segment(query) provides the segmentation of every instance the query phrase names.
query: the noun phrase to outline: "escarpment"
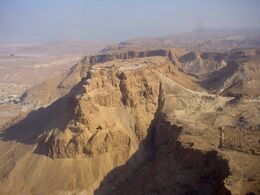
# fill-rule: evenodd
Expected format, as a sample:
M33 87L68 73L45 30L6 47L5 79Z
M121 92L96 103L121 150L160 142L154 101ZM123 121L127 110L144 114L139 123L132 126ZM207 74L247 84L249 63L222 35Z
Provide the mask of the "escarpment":
M59 98L67 94L72 88L74 86L83 78L84 78L87 71L89 67L99 63L103 63L115 60L122 60L142 58L149 57L156 57L156 56L168 58L172 63L175 63L176 55L173 51L165 49L158 49L156 50L136 51L132 51L112 53L96 54L98 55L88 56L84 57L81 61L73 66L70 70L66 72L62 75L54 78L35 86L28 90L23 93L20 99L21 103L26 106L28 110L36 109L41 107L45 107L53 102Z
M259 60L258 49L252 49L234 49L227 52L190 52L183 55L178 58L178 68L185 73L193 76L193 80L199 83L202 87L206 89L212 93L218 93L226 96L235 97L239 97L244 96L252 98L259 96L259 64Z
M106 53L93 56L90 57L89 62L91 65L99 63L102 63L114 60L124 60L136 58L153 57L157 56L166 57L173 61L174 57L174 55L171 50L162 49L158 49L156 50L138 51L131 51L112 53Z
M106 176L99 189L94 192L98 195L101 194L186 194L232 194L224 185L224 180L229 176L230 172L227 160L220 155L216 151L202 152L191 147L183 147L178 138L181 133L182 128L172 124L162 116L157 118L157 122L154 128L153 142L155 150L153 157L146 161L144 165L140 166L127 177L124 180L118 181L117 176L121 173L127 172L128 167L126 165L115 169L110 174Z
M217 71L221 71L221 69L225 68L230 64L237 62L238 59L251 57L252 56L257 56L257 49L233 49L235 50L231 50L228 52L189 52L185 54L178 57L178 61L181 63L179 68L184 72L187 74L193 75L202 80L208 77L211 77L211 74L215 74Z
M173 192L178 193L185 192L230 194L223 182L230 174L227 161L216 149L210 148L201 150L199 142L203 142L204 136L197 142L192 141L194 135L187 133L194 129L192 124L184 127L175 125L174 123L189 124L185 115L190 112L190 118L197 117L194 113L199 111L203 113L212 112L219 107L223 106L228 99L212 96L191 90L176 82L172 78L178 77L178 72L170 62L166 63L168 59L158 58L160 63L152 65L145 63L141 60L138 68L115 63L117 67L106 66L102 64L98 64L90 69L88 74L83 83L80 95L76 97L77 101L75 108L75 117L69 122L64 131L54 130L50 136L39 144L44 147L48 156L52 158L66 159L83 158L100 158L105 155L117 155L116 164L127 164L124 166L114 170L105 178L96 194L124 193L120 190L127 189L127 194L144 192L149 193L155 191L159 193ZM128 188L125 180L130 181L131 185L137 185L136 191ZM109 186L116 186L116 190L111 190ZM179 184L181 176L186 179ZM146 171L137 176L142 169ZM172 166L169 162L174 163L176 167ZM204 184L204 179L210 182ZM190 174L185 176L183 171ZM153 174L157 174L155 180ZM140 181L142 186L138 186ZM193 165L196 161L200 162ZM214 106L210 107L213 102Z
M187 139L187 136L192 137L196 135L191 133L192 125L188 126L177 125L178 121L184 120L181 124L191 116L186 116L181 114L182 111L188 109L190 114L193 115L195 110L200 110L207 113L207 104L212 101L220 101L215 97L210 97L206 95L190 91L170 80L161 74L161 82L159 90L158 103L157 109L153 119L150 124L146 141L146 158L143 163L138 165L133 171L129 171L129 165L138 153L133 154L132 158L123 166L116 168L108 174L102 182L100 186L95 192L96 195L103 194L171 194L193 193L204 194L230 194L230 191L225 187L224 181L230 174L228 162L217 150L210 150L198 149L198 144L191 139ZM197 102L188 102L192 96L204 99Z
M109 139L116 139L121 136L113 136L113 131L118 131L115 133L126 137L129 141L124 142L123 144L128 143L127 150L135 150L131 147L136 147L146 136L148 127L156 109L157 104L159 83L163 73L168 77L173 79L180 84L190 88L195 89L196 85L187 78L182 73L178 72L176 68L169 58L153 56L151 59L146 57L139 58L139 60L120 62L120 60L108 61L114 65L106 64L107 63L92 65L79 87L81 87L82 93L72 98L76 99L77 105L74 110L76 117L72 118L62 130L54 129L50 135L43 135L42 138L48 156L55 158L74 158L77 156L92 156L97 154L101 154L111 149L106 148L106 144L113 145L113 141L110 143ZM93 149L92 143L97 141L106 143L104 148L97 149ZM156 52L152 52L152 55L156 54Z
M199 60L220 62L227 56L216 53L206 53L202 54L190 53L177 59L177 54L164 50L152 50L146 52L138 51L123 52L111 54L101 54L94 57L86 57L58 84L58 88L71 89L56 100L49 105L31 112L20 122L4 131L0 136L5 142L0 144L7 152L0 156L9 164L1 164L4 169L0 174L4 182L0 183L0 187L6 195L11 192L29 194L64 194L68 193L107 194L219 194L258 192L259 170L255 168L259 161L259 106L253 101L258 99L248 99L208 93L200 87L200 82L196 83L179 70L182 65L189 61ZM249 58L245 58L243 54L235 52L244 63L244 68L251 75L234 79L246 78L247 84L257 83L258 73L254 64L247 65ZM205 84L218 84L214 81L222 81L217 76L226 76L222 85L235 73L229 63L211 74L217 75ZM242 63L236 62L234 71L241 70ZM76 85L70 85L74 82L78 81ZM231 86L229 92L234 91ZM14 150L8 151L11 146Z
M97 156L107 152L116 152L119 148L125 152L130 154L136 150L139 143L146 137L148 128L156 110L159 92L160 74L164 72L170 76L175 74L174 69L169 71L173 65L169 62L168 64L142 65L138 68L134 68L125 66L114 69L110 67L95 66L90 69L87 77L82 82L82 89L83 93L76 97L77 104L74 111L76 116L66 126L64 131L54 130L48 137L45 133L40 140L44 140L41 144L45 145L47 155L53 158L74 158L78 156L85 157ZM160 73L151 67L156 67L163 72Z
M226 53L214 52L204 52L200 53L190 52L178 58L181 63L180 69L187 74L193 75L199 78L202 78L206 75L218 70L226 66L228 61L228 56Z

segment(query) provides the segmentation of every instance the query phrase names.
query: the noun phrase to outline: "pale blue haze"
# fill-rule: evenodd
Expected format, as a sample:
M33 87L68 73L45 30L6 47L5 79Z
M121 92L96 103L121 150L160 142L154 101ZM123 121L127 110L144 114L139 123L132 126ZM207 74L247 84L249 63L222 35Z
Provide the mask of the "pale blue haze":
M119 41L136 37L159 36L167 35L172 33L189 31L200 28L260 28L260 0L0 0L0 41L60 41L83 40L100 40Z

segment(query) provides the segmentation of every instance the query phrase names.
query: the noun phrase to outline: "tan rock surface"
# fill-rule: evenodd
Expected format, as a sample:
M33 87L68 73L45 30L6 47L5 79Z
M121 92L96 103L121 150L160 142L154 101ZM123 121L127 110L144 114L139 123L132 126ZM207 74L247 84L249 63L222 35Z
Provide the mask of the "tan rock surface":
M75 86L71 86L77 79L65 80L72 89L69 93L58 99L50 105L32 112L15 125L3 131L0 143L0 191L6 194L81 194L183 194L245 194L250 192L259 193L260 170L259 165L259 107L256 101L258 96L238 98L209 94L178 69L180 65L176 58L169 57L169 51L164 51L162 56L156 52L151 56L139 56L139 50L135 57L121 57L125 54L108 54L114 58L89 66L91 60L79 63L76 76L82 73L81 79ZM100 57L94 58L95 64Z

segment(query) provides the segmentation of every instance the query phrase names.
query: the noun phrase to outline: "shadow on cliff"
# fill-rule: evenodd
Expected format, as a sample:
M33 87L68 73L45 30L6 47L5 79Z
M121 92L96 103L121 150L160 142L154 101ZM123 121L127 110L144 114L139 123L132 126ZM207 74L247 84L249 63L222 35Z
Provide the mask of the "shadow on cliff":
M225 81L229 78L237 71L239 66L237 62L235 61L232 61L228 62L227 66L224 67L219 70L213 72L209 75L206 76L208 77L204 80L198 82L201 86L209 90L215 90L220 88L224 85Z
M224 181L230 174L227 160L223 159L216 151L203 152L192 148L192 144L188 147L182 146L178 140L178 138L182 130L182 128L167 122L164 117L157 117L152 121L148 131L148 137L141 143L139 148L135 154L131 157L125 165L116 168L109 172L100 184L99 188L95 190L95 195L114 194L112 195L131 194L165 194L163 195L182 194L222 195L231 194L229 190L225 188Z
M81 87L83 80L76 85L72 88L68 94L60 98L47 107L45 108L40 108L27 114L25 118L16 123L9 125L9 127L2 131L0 135L1 140L8 141L16 141L25 144L31 145L36 143L39 136L43 133L53 129L57 128L64 131L69 121L75 117L75 112L74 110L77 105L77 100L76 102L75 96L80 93L82 89ZM42 154L38 148L33 152L37 153Z

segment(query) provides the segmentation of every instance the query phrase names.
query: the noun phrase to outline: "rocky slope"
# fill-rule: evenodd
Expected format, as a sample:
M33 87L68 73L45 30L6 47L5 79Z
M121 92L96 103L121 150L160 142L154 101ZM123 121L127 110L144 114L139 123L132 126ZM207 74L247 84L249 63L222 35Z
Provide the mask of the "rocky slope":
M228 55L226 53L212 52L204 52L200 53L190 52L186 54L183 54L185 55L179 57L179 60L181 64L180 69L182 71L186 73L194 76L198 78L204 77L209 74L214 72L226 66L227 66L228 59Z
M260 108L254 99L240 99L211 94L203 91L200 86L179 70L181 65L178 59L181 51L161 50L135 51L101 54L87 58L77 65L75 75L82 75L78 77L70 76L63 80L67 89L72 89L50 105L31 112L21 121L5 130L1 135L0 148L0 191L5 194L85 194L213 194L245 194L251 192L260 193L259 146L259 122Z
M235 96L248 96L252 98L259 96L259 86L260 88L259 81L260 76L259 73L259 61L260 57L257 49L241 49L239 50L234 50L230 51L227 55L226 65L217 69L216 71L210 72L202 77L200 79L199 83L204 87L212 91L216 91L224 95Z

